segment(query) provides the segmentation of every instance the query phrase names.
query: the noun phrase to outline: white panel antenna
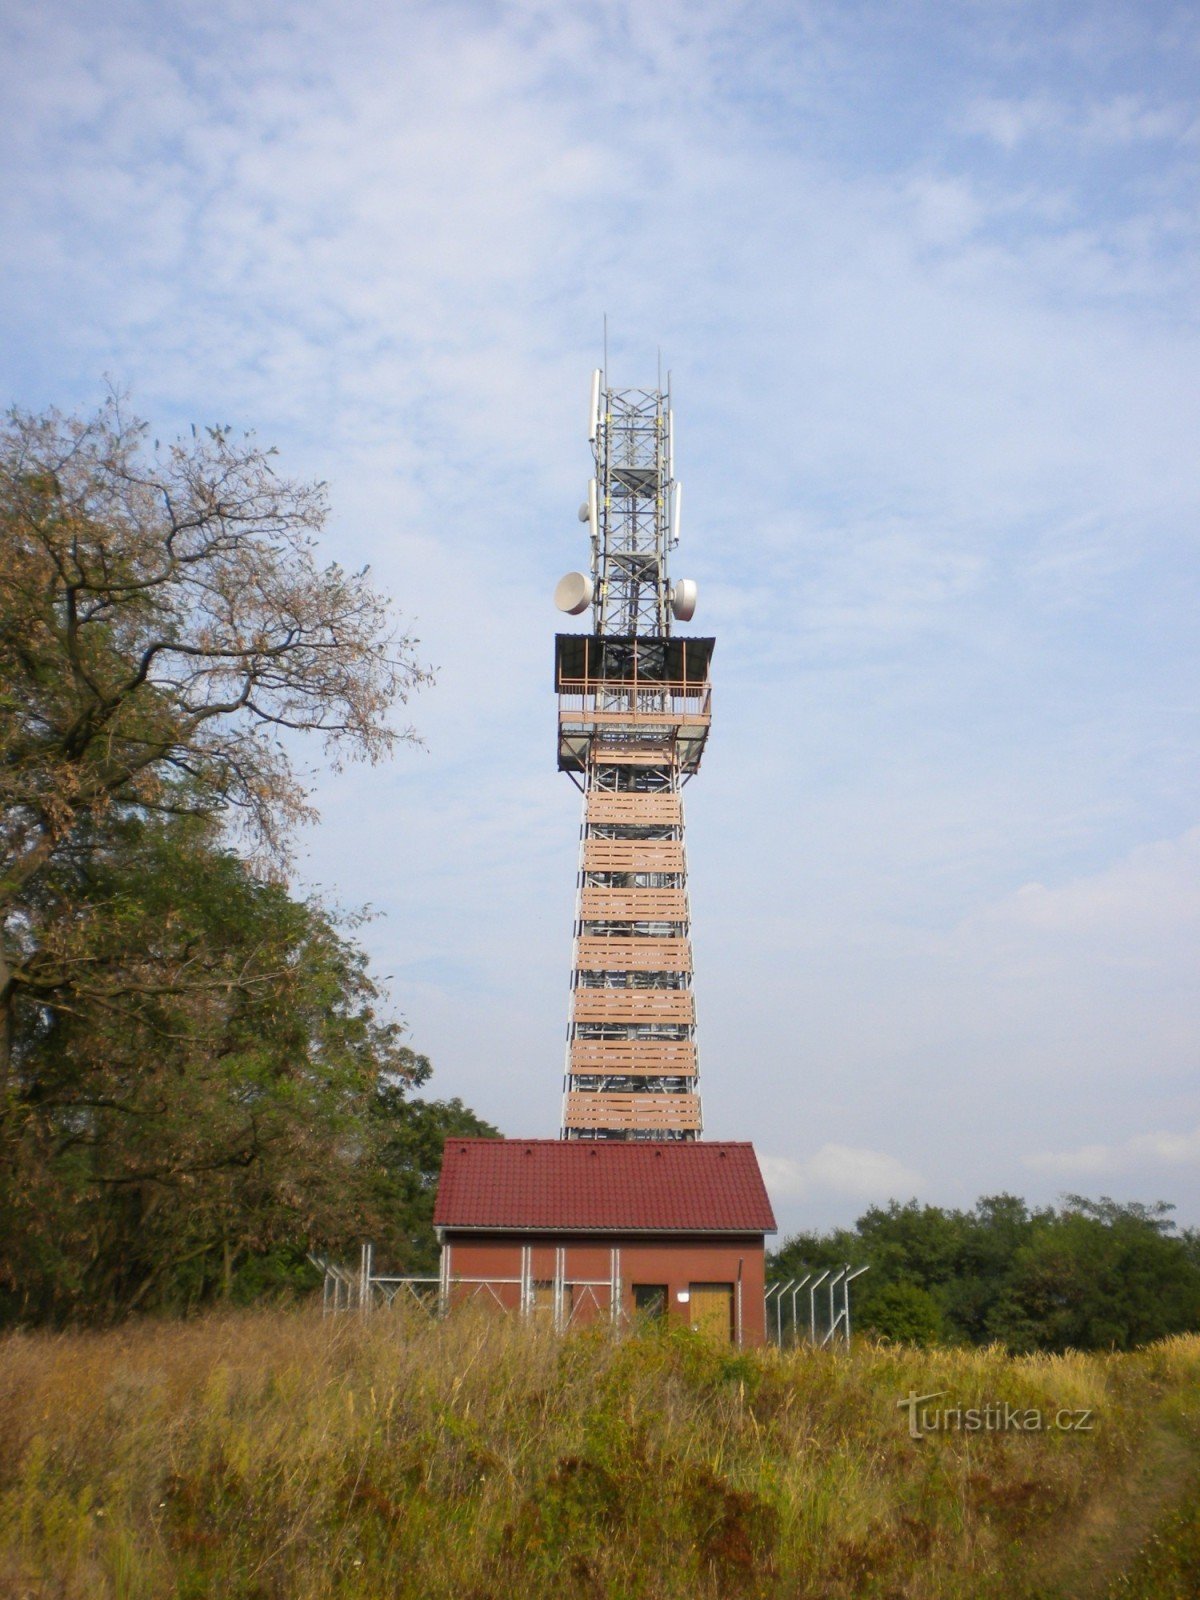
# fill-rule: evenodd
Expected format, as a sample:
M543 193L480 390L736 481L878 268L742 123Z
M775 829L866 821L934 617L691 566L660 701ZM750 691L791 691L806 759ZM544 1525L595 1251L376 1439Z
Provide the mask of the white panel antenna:
M589 429L588 436L589 442L594 444L598 433L600 417L600 396L601 374L600 369L594 369L592 374L589 413Z

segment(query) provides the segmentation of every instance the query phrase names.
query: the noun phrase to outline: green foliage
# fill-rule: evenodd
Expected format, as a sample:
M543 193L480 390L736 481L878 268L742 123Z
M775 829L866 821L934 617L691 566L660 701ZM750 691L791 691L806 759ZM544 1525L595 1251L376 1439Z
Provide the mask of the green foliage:
M1004 1343L1011 1351L1129 1348L1200 1326L1200 1253L1194 1233L1175 1234L1167 1206L1065 1197L1062 1207L1031 1211L1020 1198L1004 1195L983 1198L968 1212L907 1202L869 1208L853 1230L792 1237L771 1260L771 1277L788 1278L848 1263L872 1268L855 1285L855 1323L861 1330L916 1344L947 1340L973 1344Z
M308 1248L347 1254L362 1237L375 1237L401 1265L425 1265L434 1249L430 1212L443 1132L493 1133L461 1105L412 1100L409 1089L429 1078L429 1063L400 1043L400 1026L386 1017L362 952L318 902L300 902L213 842L211 825L193 818L150 821L128 818L79 857L47 873L44 914L18 1001L9 1088L0 1118L0 1315L31 1320L113 1316L139 1307L191 1307L219 1295L238 1300L312 1286Z
M412 1096L410 1089L426 1082L430 1074L429 1060L402 1048L400 1054L405 1076L394 1076L380 1084L370 1103L371 1136L378 1167L372 1210L379 1221L373 1237L377 1245L377 1259L393 1271L417 1274L437 1272L439 1253L431 1222L444 1142L451 1137L499 1137L498 1130L482 1121L458 1099L431 1101Z
M929 1290L910 1280L901 1279L878 1286L871 1299L868 1319L870 1331L877 1336L905 1344L926 1347L945 1340L945 1322L940 1305ZM862 1327L865 1319L860 1315L858 1321Z

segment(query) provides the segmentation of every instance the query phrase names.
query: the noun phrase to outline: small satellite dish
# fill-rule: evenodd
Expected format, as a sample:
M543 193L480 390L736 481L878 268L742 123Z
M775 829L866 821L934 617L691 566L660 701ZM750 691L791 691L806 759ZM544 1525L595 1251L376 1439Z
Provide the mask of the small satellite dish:
M676 620L683 622L692 620L696 607L698 595L698 587L696 581L689 579L680 579L672 587L670 594L670 605L672 613Z
M564 576L557 584L554 595L554 601L558 609L570 615L579 615L586 610L592 602L594 591L594 584L591 576L580 572L571 572Z
M590 509L588 501L585 500L580 506L578 512L578 520L582 523L587 523L590 519Z

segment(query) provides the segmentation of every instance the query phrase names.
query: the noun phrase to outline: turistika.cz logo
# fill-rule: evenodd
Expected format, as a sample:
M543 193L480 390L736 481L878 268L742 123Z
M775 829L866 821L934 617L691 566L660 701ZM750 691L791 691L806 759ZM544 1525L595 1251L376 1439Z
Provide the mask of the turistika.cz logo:
M897 1409L907 1410L909 1437L917 1441L932 1433L1038 1433L1052 1431L1083 1433L1095 1430L1093 1410L1081 1408L1060 1408L1052 1412L1036 1408L1014 1406L1008 1402L991 1402L971 1407L935 1405L931 1403L944 1399L950 1391L937 1391L921 1395L912 1391L896 1403Z

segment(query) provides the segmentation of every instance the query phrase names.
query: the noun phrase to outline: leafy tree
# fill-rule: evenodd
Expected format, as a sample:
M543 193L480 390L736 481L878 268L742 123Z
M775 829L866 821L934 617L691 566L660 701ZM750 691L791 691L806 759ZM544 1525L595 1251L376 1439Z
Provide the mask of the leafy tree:
M912 1281L900 1279L873 1285L874 1292L857 1318L859 1327L877 1336L901 1343L927 1346L946 1341L947 1328L939 1303L930 1292Z
M953 1275L961 1258L963 1247L963 1220L960 1214L932 1206L920 1206L915 1200L904 1204L892 1201L886 1208L872 1207L857 1222L857 1231L878 1275L889 1278L904 1278L928 1290L946 1283Z
M392 727L388 712L429 676L365 575L318 564L312 539L327 513L323 486L280 479L268 451L221 428L161 450L114 397L94 418L12 412L0 434L0 1080L8 1070L16 1014L46 910L45 878L52 863L86 850L121 815L177 814L236 817L253 843L279 859L289 827L312 812L282 736L293 729L320 733L334 756L378 758L413 733Z
M997 1297L1003 1293L1014 1255L1031 1237L1039 1221L1038 1214L1031 1213L1022 1199L1007 1194L981 1198L971 1213L957 1213L961 1247L952 1270L939 1289L948 1328L970 1343L986 1343L996 1338L994 1313Z
M319 904L292 901L281 885L256 878L237 855L213 847L205 825L191 819L125 823L71 872L71 888L56 882L58 912L29 971L40 1005L22 1005L9 1094L0 1113L0 1138L6 1159L0 1185L0 1274L11 1315L107 1314L230 1291L238 1270L267 1254L312 1246L345 1251L361 1237L404 1230L411 1242L429 1239L428 1219L403 1189L426 1183L438 1157L426 1148L418 1169L405 1171L419 1143L409 1125L428 1130L439 1121L487 1132L464 1108L408 1103L408 1087L428 1078L428 1065L400 1043L400 1026L386 1018L364 957ZM37 987L43 964L55 975L47 991Z
M321 735L332 758L380 758L413 731L392 726L390 710L429 677L365 575L318 563L313 539L326 513L323 486L280 479L269 452L220 428L162 450L114 398L92 419L12 413L0 433L0 1316L103 1316L304 1282L309 1247L347 1253L364 1235L390 1242L398 1261L425 1264L432 1249L430 1189L444 1131L493 1132L464 1107L412 1098L429 1065L402 1045L358 947L324 906L292 899L281 881L291 827L313 814L286 742L299 730Z
M1118 1205L1105 1197L1097 1204L1070 1195L1060 1214L1046 1220L1014 1255L1004 1297L990 1317L990 1330L1014 1348L1131 1348L1166 1334L1200 1326L1200 1276L1180 1240L1168 1236L1167 1206Z
M797 1235L771 1259L771 1277L786 1278L846 1261L872 1269L855 1284L855 1323L862 1329L917 1342L933 1339L980 1343L999 1340L1015 1350L1117 1347L1123 1350L1164 1335L1200 1327L1200 1250L1195 1233L1174 1234L1169 1205L1094 1201L1070 1194L1059 1209L1030 1210L1019 1197L985 1196L968 1212L897 1202L867 1210L854 1229L823 1236Z
M435 1272L438 1264L438 1250L432 1224L434 1202L445 1140L455 1137L499 1137L499 1130L482 1121L457 1098L442 1102L413 1097L410 1090L427 1082L431 1069L427 1058L405 1051L407 1076L384 1084L372 1100L371 1109L379 1167L373 1210L381 1220L374 1236L378 1243L377 1258L396 1271L418 1275Z
M837 1269L848 1263L859 1266L869 1259L861 1238L854 1230L838 1229L827 1234L801 1233L789 1237L779 1250L768 1256L768 1269L771 1280L798 1279L810 1271L818 1273L826 1269Z

